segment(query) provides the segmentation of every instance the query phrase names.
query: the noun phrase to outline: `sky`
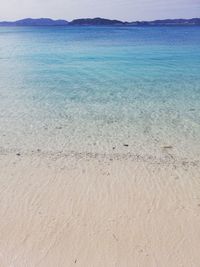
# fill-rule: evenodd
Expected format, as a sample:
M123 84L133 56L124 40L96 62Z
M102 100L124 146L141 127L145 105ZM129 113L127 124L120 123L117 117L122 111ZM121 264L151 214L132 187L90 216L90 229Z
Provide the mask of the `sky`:
M200 17L200 0L0 0L0 21L5 20L15 20L29 17L36 18L46 17L56 19L65 19L69 21L76 18L101 17L113 19L119 19L125 21L148 20L171 18L185 18Z

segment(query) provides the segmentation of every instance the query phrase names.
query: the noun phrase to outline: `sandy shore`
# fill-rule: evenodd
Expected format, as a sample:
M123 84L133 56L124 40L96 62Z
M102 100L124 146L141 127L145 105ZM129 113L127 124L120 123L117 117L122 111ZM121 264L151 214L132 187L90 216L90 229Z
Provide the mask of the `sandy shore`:
M196 267L200 265L200 173L199 162L159 162L128 159L119 159L80 157L71 156L71 157L34 154L27 155L11 153L6 153L0 155L0 267L64 267L73 266L110 267L114 266L125 267Z

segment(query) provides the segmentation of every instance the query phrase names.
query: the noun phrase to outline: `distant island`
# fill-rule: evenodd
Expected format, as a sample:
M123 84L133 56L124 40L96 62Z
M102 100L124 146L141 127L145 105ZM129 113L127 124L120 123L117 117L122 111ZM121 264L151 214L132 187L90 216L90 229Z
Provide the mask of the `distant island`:
M54 20L47 18L35 19L27 18L25 19L24 19L12 22L6 21L0 22L0 26L64 26L68 25L68 22L64 20Z
M118 20L113 20L101 18L96 18L90 19L92 18L87 18L85 19L77 19L70 22L69 21L69 25L76 26L88 26L92 25L96 26L101 25L109 25L107 26L112 25L121 26L125 24L126 23Z
M69 22L65 20L55 20L47 18L43 18L37 19L26 18L26 19L19 20L12 22L6 21L0 22L0 26L188 26L186 25L191 26L195 25L200 26L200 18L184 19L167 19L163 20L145 21L125 22L118 20L113 20L101 18L92 18L76 19L70 22Z

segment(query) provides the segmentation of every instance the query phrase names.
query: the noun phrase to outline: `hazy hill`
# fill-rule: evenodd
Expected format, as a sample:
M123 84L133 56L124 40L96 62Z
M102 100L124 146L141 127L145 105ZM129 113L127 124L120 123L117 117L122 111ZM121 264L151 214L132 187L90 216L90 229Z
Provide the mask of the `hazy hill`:
M0 26L99 26L103 25L108 26L170 26L199 25L200 27L200 18L186 19L169 19L163 20L147 21L125 22L117 20L113 20L101 18L90 18L76 19L70 22L69 22L65 20L53 20L48 18L44 18L36 19L27 18L25 19L24 19L12 22L0 22Z
M69 25L75 25L79 26L79 25L83 26L92 25L124 25L125 23L121 21L117 20L111 20L102 18L98 18L90 19L92 18L88 18L84 19L78 19L74 20L71 22L69 22Z
M24 19L13 22L0 22L0 26L64 26L68 24L68 22L64 20L54 20L47 18L36 19L26 18L28 19Z

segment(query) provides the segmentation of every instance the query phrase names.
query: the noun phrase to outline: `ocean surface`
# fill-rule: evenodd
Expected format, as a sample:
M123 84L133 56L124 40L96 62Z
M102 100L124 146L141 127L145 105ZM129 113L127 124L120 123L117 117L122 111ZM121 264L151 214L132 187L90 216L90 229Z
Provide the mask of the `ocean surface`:
M15 151L21 153L31 153L35 152L52 153L104 155L133 156L137 158L152 159L190 160L194 161L200 159L200 27L0 27L0 151Z

